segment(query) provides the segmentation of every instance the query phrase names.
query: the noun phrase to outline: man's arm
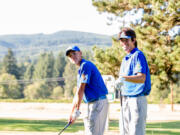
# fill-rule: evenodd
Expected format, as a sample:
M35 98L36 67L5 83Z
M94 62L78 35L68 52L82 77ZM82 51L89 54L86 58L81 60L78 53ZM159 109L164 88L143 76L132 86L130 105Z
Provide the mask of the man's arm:
M131 76L121 76L126 79L124 80L130 82L135 83L144 83L146 78L146 75L142 73L137 73L137 75Z
M86 84L87 83L81 83L81 84L75 95L73 102L73 105L70 117L70 120L68 120L72 122L70 123L74 123L75 119L74 120L72 116L75 110L79 110L80 108L80 107L82 100L85 88Z
M80 87L77 93L77 105L76 106L77 110L79 110L83 97L84 92L86 84L87 83L81 83Z

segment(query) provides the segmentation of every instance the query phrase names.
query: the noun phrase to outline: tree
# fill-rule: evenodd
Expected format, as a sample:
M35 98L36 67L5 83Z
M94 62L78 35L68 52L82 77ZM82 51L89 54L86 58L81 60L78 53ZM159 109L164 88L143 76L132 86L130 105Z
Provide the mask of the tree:
M95 47L93 48L94 54L95 63L102 74L111 75L115 76L113 77L118 77L119 70L122 58L123 58L124 55L125 57L125 53L119 45L119 43L115 42L114 42L112 47L106 49L102 49ZM121 53L118 52L123 52Z
M0 75L0 98L11 98L16 99L21 97L21 94L20 85L19 85L15 76L7 73L4 73Z
M99 0L93 0L93 5L97 7L100 12L108 12L113 14L121 18L125 16L128 12L133 11L135 15L139 9L143 9L143 14L142 19L131 22L131 27L136 31L138 43L138 47L144 52L148 61L149 66L152 77L152 88L156 93L150 95L150 99L154 97L158 100L161 95L163 99L167 98L170 91L170 84L176 83L178 79L176 75L180 72L180 38L179 33L174 33L171 36L170 33L174 27L180 25L180 9L179 11L180 4L180 0L168 0L170 1L164 0L128 0L130 1L124 0L105 0L107 1ZM96 53L96 59L103 63L106 63L113 67L114 65L108 61L109 57L102 59L105 61L103 62L98 57L102 54L110 55L111 51L108 49L103 53L100 50L100 54ZM110 48L110 50L114 50L116 48L113 43L113 47ZM112 75L116 74L114 70ZM117 55L116 51L115 54L113 55ZM116 60L118 64L119 61ZM94 50L97 52L97 49ZM117 56L114 57L118 58Z
M62 77L66 63L65 57L63 52L60 52L57 57L55 61L54 68L54 77Z
M45 83L47 82L42 81L44 82L36 82L27 86L24 91L25 98L30 99L44 99L49 98L49 97L51 94L51 92L47 84Z
M27 68L24 74L24 79L28 80L32 79L34 70L34 65L33 64L29 64L27 67Z
M52 95L50 96L54 99L62 99L64 96L64 91L62 87L60 86L58 86L54 88L53 91Z
M4 73L8 73L12 75L14 75L18 80L20 77L19 70L17 64L16 58L15 58L12 50L10 49L8 49L8 53L4 56L3 61L3 65L2 69L3 71L2 72Z
M68 61L65 67L65 70L63 74L64 79L65 79L64 94L65 98L69 98L73 96L73 89L76 85L77 77L77 67L69 62Z
M33 79L38 81L38 80L40 81L41 79L45 81L48 86L49 90L52 90L56 85L57 81L56 83L56 78L53 78L54 62L54 57L52 52L50 53L44 53L39 56L41 57L39 57L34 69L33 75Z
M88 50L84 50L83 52L83 56L82 57L87 60L92 61L94 61L93 52Z
M1 62L0 62L0 75L2 72L3 63Z
M53 77L54 61L54 57L52 53L45 53L41 54L35 66L35 69L33 74L33 78L36 79L50 78Z
M66 62L65 57L63 52L60 52L57 57L55 61L54 66L53 76L57 78L58 77L62 77L63 75L64 70L65 68ZM56 82L56 86L59 85L63 86L64 85L64 81L58 81L60 82Z
M24 75L26 71L26 67L24 63L20 63L18 66L19 72L19 79L23 79L24 77Z

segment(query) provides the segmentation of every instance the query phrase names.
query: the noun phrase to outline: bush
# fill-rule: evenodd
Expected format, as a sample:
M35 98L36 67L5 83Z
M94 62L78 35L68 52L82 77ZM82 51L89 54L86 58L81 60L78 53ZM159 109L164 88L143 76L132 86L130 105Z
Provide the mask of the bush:
M25 98L30 99L42 99L49 98L49 97L51 94L51 92L48 86L45 82L38 82L34 83L30 85L27 86L24 91Z
M58 86L54 88L53 91L52 96L50 96L54 99L62 99L64 96L64 91L62 87L60 86Z
M20 86L17 81L17 80L14 75L11 75L7 73L2 73L4 74L0 75L0 83L1 81L0 88L0 98L9 98L16 99L21 97L21 93Z

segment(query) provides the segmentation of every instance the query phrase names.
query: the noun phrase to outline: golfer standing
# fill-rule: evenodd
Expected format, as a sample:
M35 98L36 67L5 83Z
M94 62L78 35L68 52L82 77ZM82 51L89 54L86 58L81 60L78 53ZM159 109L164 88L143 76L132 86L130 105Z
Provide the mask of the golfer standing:
M137 47L136 35L134 31L132 29L128 28L123 28L118 37L123 50L128 54L123 58L120 69L119 77L117 81L121 85L122 103L122 111L120 119L120 131L121 135L145 135L145 131L147 112L147 103L146 96L149 95L151 89L151 85L150 74L147 62L145 57L142 51L140 51Z
M75 64L79 67L77 79L77 90L73 101L73 105L72 110L69 121L73 123L79 115L79 111L82 100L82 98L86 104L87 102L87 107L84 119L85 133L85 135L103 135L105 127L107 117L108 107L108 101L106 96L108 93L107 89L100 73L95 65L91 62L84 59L82 59L82 53L78 47L76 46L72 46L74 47L69 47L66 51L66 55L70 61L71 62Z

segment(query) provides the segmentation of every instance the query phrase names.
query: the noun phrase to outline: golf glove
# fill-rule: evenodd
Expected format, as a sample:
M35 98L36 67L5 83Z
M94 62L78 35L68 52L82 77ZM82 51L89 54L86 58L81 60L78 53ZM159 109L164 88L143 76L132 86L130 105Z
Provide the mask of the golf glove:
M80 111L76 109L72 116L73 119L77 119L80 115L82 113Z
M123 85L123 84L125 80L125 77L124 79L121 75L115 82L115 89L116 89L120 90L122 85Z

